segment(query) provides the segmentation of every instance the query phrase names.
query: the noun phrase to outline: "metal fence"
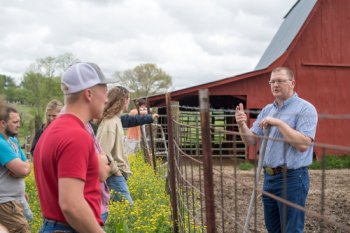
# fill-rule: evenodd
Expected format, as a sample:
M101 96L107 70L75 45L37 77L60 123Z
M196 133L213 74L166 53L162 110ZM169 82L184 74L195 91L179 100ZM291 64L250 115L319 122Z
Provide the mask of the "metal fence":
M337 146L319 144L315 143L314 147L322 151L320 170L310 171L311 186L308 197L306 208L297 205L288 201L284 198L263 191L258 167L258 158L256 157L253 171L245 171L238 168L241 161L239 158L242 151L250 150L258 157L258 147L244 148L233 142L229 157L225 155L225 150L220 151L220 146L216 152L213 147L217 141L217 137L212 135L230 135L239 141L239 134L235 128L231 131L221 128L212 127L208 95L207 91L199 91L200 105L199 111L200 121L188 124L178 117L179 113L173 114L172 109L170 95L166 96L167 119L166 134L168 141L168 174L173 218L174 232L266 232L263 221L263 212L261 199L262 195L270 197L287 206L299 209L306 214L305 232L350 232L350 173L349 169L337 171L329 171L325 169L326 163L325 157L329 153L350 154L350 148ZM192 137L183 137L189 132L195 135L199 135L194 141ZM265 137L257 137L261 140L272 140L281 141L280 139ZM191 150L188 149L187 143L191 145ZM197 145L192 144L197 140Z

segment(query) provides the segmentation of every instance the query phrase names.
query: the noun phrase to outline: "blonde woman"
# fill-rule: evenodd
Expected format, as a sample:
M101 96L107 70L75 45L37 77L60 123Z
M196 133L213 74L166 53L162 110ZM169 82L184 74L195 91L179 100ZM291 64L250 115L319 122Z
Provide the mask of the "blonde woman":
M108 101L105 107L102 118L97 131L97 138L103 150L111 160L111 176L107 179L107 183L110 189L115 191L117 195L114 195L113 200L118 201L124 196L132 205L133 203L126 181L131 174L129 162L126 154L124 150L124 133L121 120L121 114L128 108L129 102L129 92L125 87L118 86L111 89L108 93Z
M49 102L46 107L44 118L44 122L41 127L37 129L33 140L32 142L31 151L30 150L32 156L37 143L41 135L45 129L49 126L51 122L55 120L59 114L63 106L63 104L58 100L54 99L50 101Z

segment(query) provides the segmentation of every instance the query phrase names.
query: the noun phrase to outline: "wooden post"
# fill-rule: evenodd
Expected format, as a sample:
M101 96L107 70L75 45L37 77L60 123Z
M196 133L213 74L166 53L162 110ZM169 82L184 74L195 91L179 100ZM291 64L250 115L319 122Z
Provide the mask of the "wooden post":
M179 232L178 221L177 200L176 193L176 188L175 167L175 163L174 148L173 139L174 141L173 128L172 118L171 105L171 100L169 92L168 94L167 92L166 97L167 116L168 134L168 141L169 159L168 164L169 168L170 190L170 194L172 210L173 224L174 233L178 233Z
M216 233L215 212L215 202L214 193L213 186L214 188L213 181L213 173L212 154L211 141L210 128L209 97L208 90L199 90L200 113L202 137L203 158L204 180L205 201L206 209L206 217L207 233Z

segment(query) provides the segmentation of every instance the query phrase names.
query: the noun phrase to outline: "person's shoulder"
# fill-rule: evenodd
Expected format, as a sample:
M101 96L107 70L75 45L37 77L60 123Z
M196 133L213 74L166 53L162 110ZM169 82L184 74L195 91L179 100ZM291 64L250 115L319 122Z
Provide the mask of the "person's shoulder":
M74 137L81 136L85 137L90 135L89 134L85 127L85 125L77 118L73 116L66 116L64 115L54 121L49 129L46 129L45 132L48 131L48 132L56 134L56 131L58 135L63 135L67 137Z
M301 104L303 108L305 108L313 110L317 111L316 110L316 109L314 105L310 102L302 98L298 97L299 104Z
M273 107L274 107L273 103L269 103L271 104L267 104L261 111L260 114L264 114L270 112Z
M14 143L19 145L19 141L18 138L14 137L9 137L9 141L10 140Z
M114 116L110 118L105 118L100 122L100 126L101 124L104 125L112 125L116 124L116 123L118 120L118 116Z
M17 157L14 155L13 150L7 141L1 136L0 139L0 152L1 150L0 157L0 165L3 166L4 166L9 162Z
M116 129L116 127L118 120L120 121L117 116L113 116L112 118L104 118L100 123L98 126L98 128L97 132L108 131L115 131Z
M275 105L272 103L270 103L266 105L263 109L269 109L273 107Z
M1 148L6 147L8 147L9 146L7 142L3 136L1 134L0 139L0 146Z

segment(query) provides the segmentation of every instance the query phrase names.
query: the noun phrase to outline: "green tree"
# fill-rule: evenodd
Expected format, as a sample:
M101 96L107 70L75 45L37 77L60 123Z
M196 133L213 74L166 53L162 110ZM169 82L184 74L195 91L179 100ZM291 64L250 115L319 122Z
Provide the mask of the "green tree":
M117 72L113 75L118 79L119 84L128 88L132 92L131 97L133 98L140 97L144 97L157 94L159 93L163 93L168 91L172 84L172 79L170 75L169 75L160 68L159 68L154 64L142 64L137 66L133 69L126 70L122 72Z
M0 74L0 94L2 99L6 99L9 102L18 102L23 103L22 92L21 88L16 85L14 78L4 75Z
M0 94L6 94L6 90L9 88L16 88L16 85L14 79L8 76L1 74L0 75Z
M51 78L59 76L67 69L70 65L79 61L73 54L69 53L64 53L64 54L54 57L48 56L48 57L36 59L36 61L29 66L29 72L39 73L46 77Z
M42 116L45 109L47 103L52 99L56 99L63 100L63 96L60 90L60 78L58 77L49 78L39 73L29 72L25 72L21 85L23 89L22 93L22 97L26 100L26 103L32 105L34 108L34 115L36 120L35 123L36 128L39 126L42 120Z
M63 96L62 92L60 88L60 77L65 70L72 64L80 60L75 57L70 53L66 53L56 57L48 56L48 57L36 59L36 61L29 66L28 71L25 72L22 83L21 82L22 91L21 95L22 95L28 104L34 106L34 110L33 114L35 118L35 129L41 124L42 120L43 113L45 109L47 103L52 99L58 99L63 101Z

